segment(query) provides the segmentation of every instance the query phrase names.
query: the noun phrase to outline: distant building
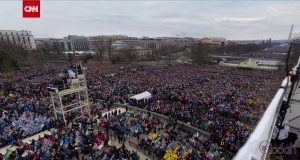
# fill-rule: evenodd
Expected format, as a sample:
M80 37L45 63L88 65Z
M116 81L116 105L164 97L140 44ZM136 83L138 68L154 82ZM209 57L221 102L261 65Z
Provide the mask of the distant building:
M229 43L227 44L236 44L240 45L253 44L257 44L262 43L255 40L231 40L227 42Z
M36 45L32 34L31 31L21 30L22 31L12 30L0 30L0 41L2 41L11 42L11 43L16 45L20 45L26 48L27 49L36 49Z
M214 37L210 38L207 37L199 39L199 41L200 43L214 46L224 46L226 42L226 39L222 38L216 38Z
M63 42L64 40L65 50L65 51L69 52L78 51L89 51L89 46L88 39L86 37L82 36L72 35L67 36L69 37L64 37Z
M89 47L87 38L86 38L83 36L70 35L67 37L62 38L64 39L54 38L36 38L35 41L37 45L37 48L41 48L50 47L50 51L51 50L55 52L76 52L76 53L80 52L85 53L85 52L89 52Z
M128 49L128 48L132 49L136 49L143 48L140 45L140 41L138 40L118 40L113 43L112 44L112 48L115 49L124 49L124 48Z
M151 38L144 37L140 39L140 43L141 47L142 47L146 49L156 50L160 48L161 48L162 44L162 40L153 38Z
M100 49L104 50L102 51L107 51L115 41L122 40L138 40L138 38L136 37L132 37L124 35L101 35L97 36L91 36L87 38L88 40L88 44L91 51L96 52Z
M123 40L119 41L116 41L112 44L113 54L122 54L123 51L127 51L126 50L131 52L131 54L135 54L136 55L138 59L145 59L150 56L152 56L152 50L150 49L146 49L140 46L140 41L138 40Z
M156 37L156 40L159 40L161 42L161 46L171 46L176 48L180 48L190 46L195 43L195 39L191 37L186 37L182 38L176 37Z
M138 59L147 59L147 58L152 56L153 52L152 54L152 50L148 49L143 49L139 50L136 50L135 53L136 54Z
M185 37L183 38L178 38L175 40L177 44L177 46L181 47L185 47L193 45L195 43L195 39L191 37Z
M43 49L49 50L53 52L64 52L66 51L65 47L65 43L63 39L55 38L35 38L35 42L38 49L40 49L45 50Z

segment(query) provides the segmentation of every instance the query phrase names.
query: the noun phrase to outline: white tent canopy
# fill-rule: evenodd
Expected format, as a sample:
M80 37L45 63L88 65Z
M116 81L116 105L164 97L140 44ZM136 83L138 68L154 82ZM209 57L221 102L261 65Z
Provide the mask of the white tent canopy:
M130 98L130 99L134 99L138 101L144 99L148 99L152 97L151 93L147 91L144 92L136 95L135 95L131 97Z

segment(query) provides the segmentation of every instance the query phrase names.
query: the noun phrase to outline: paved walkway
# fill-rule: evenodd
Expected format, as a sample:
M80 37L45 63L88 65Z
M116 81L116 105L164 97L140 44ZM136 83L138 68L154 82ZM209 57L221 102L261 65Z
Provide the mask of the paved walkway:
M125 145L128 150L132 152L135 151L133 152L137 152L138 156L139 154L140 160L144 160L149 159L147 160L152 160L152 159L138 150L130 146L127 141L126 141ZM116 146L118 148L119 148L123 145L117 142L119 141L111 139L110 139L111 141L109 145Z

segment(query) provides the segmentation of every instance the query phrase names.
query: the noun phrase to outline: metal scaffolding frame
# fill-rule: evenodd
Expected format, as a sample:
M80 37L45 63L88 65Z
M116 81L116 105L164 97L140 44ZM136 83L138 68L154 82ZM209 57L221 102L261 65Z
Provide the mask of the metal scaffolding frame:
M84 69L83 70L80 64L80 70L72 68L76 76L72 78L68 77L66 82L62 86L52 85L47 89L50 91L51 99L52 103L55 117L59 119L60 119L61 117L66 124L68 119L67 117L71 115L71 114L75 112L77 116L73 117L72 120L86 117L90 118L90 111L91 111L88 93L88 91ZM70 96L72 100L67 101Z

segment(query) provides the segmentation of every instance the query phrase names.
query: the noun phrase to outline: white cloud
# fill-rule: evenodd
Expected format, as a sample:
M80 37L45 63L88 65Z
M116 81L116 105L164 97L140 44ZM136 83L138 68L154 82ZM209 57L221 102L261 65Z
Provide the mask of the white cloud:
M260 21L264 19L264 17L234 17L225 16L221 17L218 17L214 19L218 22L226 21L239 22L243 22L241 23L245 22L247 23L249 22L253 22Z

